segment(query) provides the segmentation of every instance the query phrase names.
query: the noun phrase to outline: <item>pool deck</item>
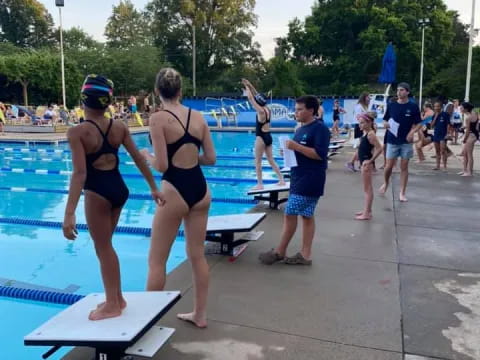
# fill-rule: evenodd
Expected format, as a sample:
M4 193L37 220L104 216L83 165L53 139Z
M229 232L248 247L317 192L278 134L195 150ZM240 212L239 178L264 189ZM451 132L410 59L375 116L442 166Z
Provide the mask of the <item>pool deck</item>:
M175 313L189 311L192 305L192 283L189 263L184 263L168 275L168 289L181 290L184 298L160 321L162 325L176 328L176 333L154 359L163 360L251 360L255 359L290 360L429 360L438 359L459 360L480 359L480 260L479 232L480 184L477 178L462 178L456 175L460 164L452 162L453 168L446 173L430 171L433 163L429 152L427 164L412 164L408 191L409 203L398 202L399 174L395 172L392 186L384 197L375 196L374 217L370 222L353 221L353 214L362 207L363 197L360 176L346 171L342 165L351 154L349 148L333 160L327 177L326 196L321 199L315 215L317 227L313 250L313 263L312 267L290 266L279 263L272 266L261 265L257 259L258 253L275 246L279 241L282 224L282 213L259 205L254 211L268 211L267 219L257 228L265 231L264 237L251 245L239 259L231 264L226 257L210 256L211 276L208 310L209 329L199 330L175 318ZM90 349L77 348L64 358L70 360L89 359L94 355ZM290 254L296 252L300 245L300 232L292 240ZM374 180L376 189L382 182L382 172L377 172ZM460 146L452 148L458 154ZM477 145L477 159L480 152Z

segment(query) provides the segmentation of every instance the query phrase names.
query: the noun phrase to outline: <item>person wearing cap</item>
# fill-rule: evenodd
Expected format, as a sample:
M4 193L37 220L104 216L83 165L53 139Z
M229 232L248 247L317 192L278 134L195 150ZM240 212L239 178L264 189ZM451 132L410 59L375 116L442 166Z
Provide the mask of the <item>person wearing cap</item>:
M273 141L270 131L271 113L267 106L267 99L265 95L258 92L248 80L242 78L242 83L245 87L246 94L250 103L257 113L256 124L255 157L257 181L257 186L253 189L258 190L263 189L262 164L262 160L263 154L265 154L270 165L279 178L277 185L281 186L286 184L278 166L273 157L272 145Z
M409 161L413 156L413 142L414 134L421 128L421 118L419 108L415 103L409 102L410 86L404 82L400 82L397 87L397 101L388 104L384 117L384 125L386 129L386 165L384 171L384 182L378 191L383 195L387 191L390 181L392 170L395 165L397 158L401 157L400 170L400 192L399 199L402 203L408 201L406 197L406 189L408 181L408 171ZM390 123L396 127L390 129Z
M119 171L118 149L123 144L149 185L152 197L159 205L164 205L163 195L158 189L150 169L139 152L125 123L105 118L105 110L112 102L113 82L102 76L88 75L82 87L81 97L85 113L85 122L69 129L67 135L71 151L73 170L63 224L63 235L70 240L74 240L77 236L75 212L82 190L84 191L85 215L89 231L99 260L106 297L106 301L98 305L87 317L91 320L100 320L120 316L126 304L121 292L120 269L117 255L112 245L112 237L116 227L123 207L129 196L129 192Z

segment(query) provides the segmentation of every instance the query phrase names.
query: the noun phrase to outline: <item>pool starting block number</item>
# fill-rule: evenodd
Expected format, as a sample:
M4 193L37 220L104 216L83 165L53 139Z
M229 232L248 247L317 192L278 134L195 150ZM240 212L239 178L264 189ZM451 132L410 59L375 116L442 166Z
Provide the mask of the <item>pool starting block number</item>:
M219 246L207 252L211 254L228 255L236 258L246 249L248 241L256 241L263 235L263 231L251 231L266 217L266 213L251 213L247 214L228 215L218 216L212 216L208 218L207 231L206 240L212 242L219 243ZM246 233L241 237L235 241L235 233Z
M106 298L103 293L95 293L87 296L58 314L39 327L24 338L24 345L53 346L51 350L44 354L43 358L47 358L62 346L83 346L95 348L96 352L95 360L119 360L128 355L136 355L152 357L176 330L155 325L181 297L180 291L161 291L157 292L127 292L123 294L128 304L121 316L98 321L88 321L88 313Z

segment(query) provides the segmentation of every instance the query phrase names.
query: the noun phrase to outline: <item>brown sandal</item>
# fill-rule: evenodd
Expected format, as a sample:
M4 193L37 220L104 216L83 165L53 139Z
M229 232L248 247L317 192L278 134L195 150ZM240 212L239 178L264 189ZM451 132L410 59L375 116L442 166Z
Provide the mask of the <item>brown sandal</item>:
M275 263L276 262L281 261L285 258L279 254L272 248L272 249L266 252L262 253L260 253L259 258L260 262L266 265L271 265Z
M304 258L302 254L299 251L297 254L291 257L285 257L285 264L294 265L312 265L312 260L308 260Z

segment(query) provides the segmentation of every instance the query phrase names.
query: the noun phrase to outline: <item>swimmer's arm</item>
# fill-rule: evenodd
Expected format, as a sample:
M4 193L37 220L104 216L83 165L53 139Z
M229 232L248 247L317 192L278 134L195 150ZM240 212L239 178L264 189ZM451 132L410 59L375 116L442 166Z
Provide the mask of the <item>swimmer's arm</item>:
M135 164L140 171L147 182L150 188L151 192L154 192L158 190L157 186L154 179L153 175L144 158L136 146L133 140L126 124L124 124L125 130L125 134L123 144L126 149L130 155Z
M71 153L73 169L72 176L70 182L69 193L65 211L65 215L74 215L77 207L80 196L86 180L86 159L85 150L81 141L78 128L73 127L68 130L67 137L71 149Z
M152 144L154 152L154 157L150 154L146 154L146 158L153 168L160 172L164 173L168 168L167 145L166 141L163 127L161 124L162 119L160 114L155 114L151 116L150 125L150 132L152 140Z
M249 81L244 79L242 82L244 84L248 100L251 105L252 105L259 115L259 120L263 119L264 114L263 109L262 107L258 105L254 98L254 97L257 93L256 89L253 86ZM267 120L265 119L262 121L264 122Z
M465 129L465 133L463 139L463 143L466 143L466 141L469 137L470 133L470 124L472 115L471 115L467 117L466 116L465 122L465 126L464 124Z
M372 162L382 154L383 154L383 148L376 135L374 132L370 132L368 135L368 140L374 147L374 153L371 160Z
M204 134L202 144L203 153L199 155L199 164L202 165L214 165L216 161L216 154L213 142L210 131L208 127L205 122L204 130Z

